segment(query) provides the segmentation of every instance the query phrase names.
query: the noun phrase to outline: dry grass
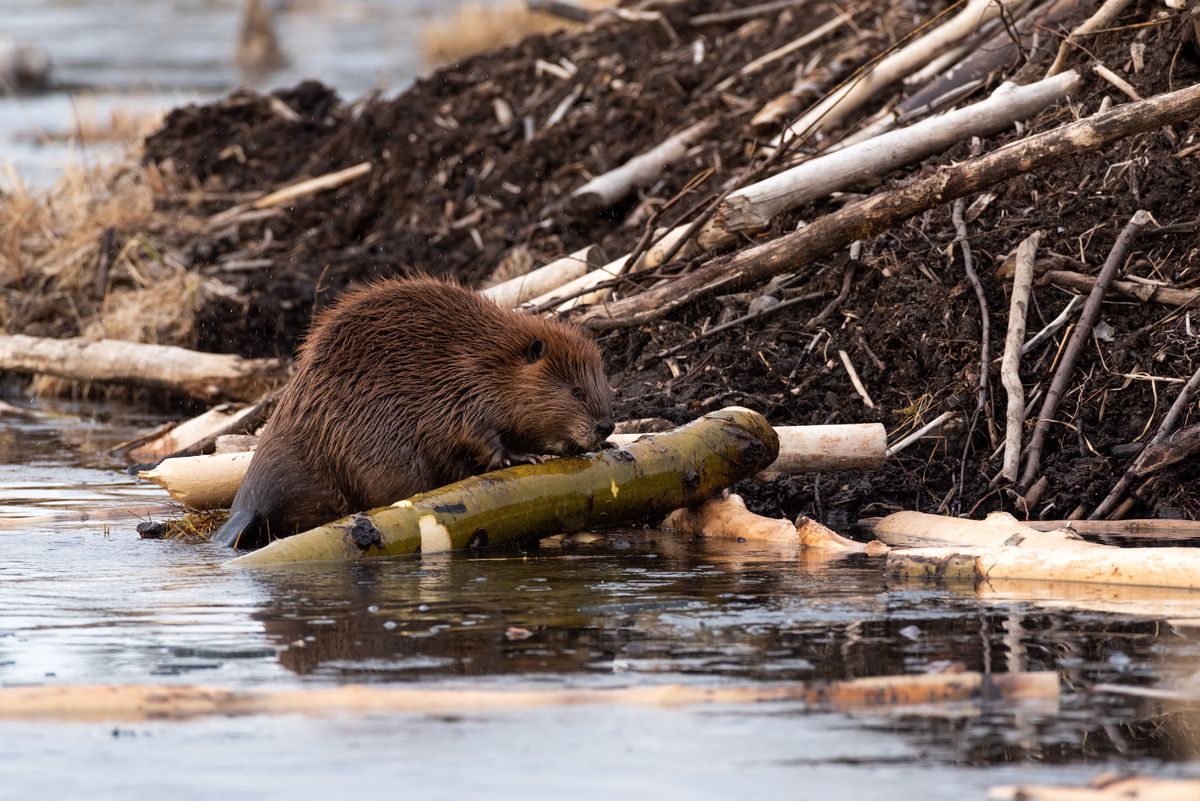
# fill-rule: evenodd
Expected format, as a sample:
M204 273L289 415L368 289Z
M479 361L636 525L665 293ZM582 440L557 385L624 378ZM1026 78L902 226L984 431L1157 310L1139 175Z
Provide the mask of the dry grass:
M477 0L468 0L448 15L434 19L425 25L421 33L421 43L424 62L431 67L451 63L481 52L517 42L531 34L548 32L573 26L570 22L547 14L529 11L524 0L506 0L498 4L486 4ZM593 9L615 6L615 0L580 0L580 5Z
M228 517L226 509L201 512L190 511L183 513L180 517L168 518L160 523L138 528L143 539L161 539L191 543L199 543L208 542Z

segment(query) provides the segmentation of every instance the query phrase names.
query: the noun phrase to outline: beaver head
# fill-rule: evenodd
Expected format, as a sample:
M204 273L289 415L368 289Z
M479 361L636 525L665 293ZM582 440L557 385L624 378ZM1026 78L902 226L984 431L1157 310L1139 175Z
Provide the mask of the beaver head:
M514 445L529 453L568 455L597 450L614 430L611 389L606 379L599 350L593 342L573 326L544 318L528 318L527 326L521 326L526 335L518 350L509 354L516 363L515 385L508 396L514 403L511 413L511 436L515 439Z

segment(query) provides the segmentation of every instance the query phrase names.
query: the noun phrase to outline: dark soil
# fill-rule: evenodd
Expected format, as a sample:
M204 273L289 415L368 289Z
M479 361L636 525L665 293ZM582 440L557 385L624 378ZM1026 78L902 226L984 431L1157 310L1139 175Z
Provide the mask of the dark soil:
M344 102L315 82L276 95L294 114L282 114L266 98L241 93L214 105L180 108L147 143L146 155L191 191L165 203L187 214L209 215L245 196L369 160L374 168L365 178L301 201L276 216L179 241L179 259L240 289L246 303L214 302L202 315L197 347L252 356L292 352L313 310L353 282L416 270L480 283L501 264L541 263L592 242L616 256L636 244L651 205L670 199L706 170L712 175L662 221L673 224L692 204L747 167L758 148L745 123L764 103L792 87L798 65L815 65L807 77L825 88L944 7L939 3L896 3L859 9L854 26L719 93L712 87L750 60L786 43L835 14L833 5L817 1L742 24L692 27L689 17L737 4L699 1L670 7L669 24L620 22L577 34L534 38L441 71L397 97ZM1083 356L1042 460L1049 485L1036 508L1018 509L988 482L997 471L1005 404L997 373L1008 313L1008 285L995 274L1004 257L1035 229L1045 231L1041 252L1076 259L1083 271L1097 271L1122 226L1141 207L1163 225L1192 222L1199 214L1200 155L1176 156L1200 137L1195 124L1151 132L997 187L968 222L969 240L988 300L993 360L986 406L973 425L980 368L980 309L965 274L948 207L936 209L866 243L853 266L845 254L813 266L783 294L825 290L823 297L686 347L670 360L658 356L709 325L743 313L755 293L700 302L653 325L601 337L622 416L687 420L722 405L741 404L763 411L776 425L882 421L892 441L944 411L957 411L959 422L907 449L875 473L809 476L738 487L757 509L775 514L809 513L841 529L854 519L898 508L978 514L999 508L1043 518L1060 518L1101 500L1128 462L1111 449L1149 436L1200 357L1189 315L1165 307L1118 299L1104 306L1102 332ZM1120 73L1144 96L1195 83L1200 73L1187 15L1143 0L1068 62L1085 76L1075 99L979 146L985 149L1096 111L1104 96L1126 99L1089 68L1094 58ZM722 121L716 132L639 196L603 213L575 213L563 202L572 189L694 121L716 113ZM1125 273L1189 287L1200 281L1195 230L1142 236ZM1191 518L1200 514L1187 462L1155 481L1130 515ZM1026 357L1022 369L1028 392L1041 398L1065 334L1061 332ZM1047 31L1038 49L991 80L1041 77L1059 40ZM1034 333L1071 299L1065 290L1039 285L1028 327ZM773 236L832 209L846 198L818 202L778 221ZM969 142L918 167L880 180L891 184L970 155ZM837 293L847 269L855 270L851 295L818 326L806 324ZM837 354L845 350L877 406L869 410L855 392ZM567 80L534 67L538 59L577 70ZM545 124L564 98L582 91L556 126ZM509 103L514 120L500 124L493 104ZM227 269L246 259L270 259L270 267ZM1144 69L1132 70L1133 44L1144 45Z

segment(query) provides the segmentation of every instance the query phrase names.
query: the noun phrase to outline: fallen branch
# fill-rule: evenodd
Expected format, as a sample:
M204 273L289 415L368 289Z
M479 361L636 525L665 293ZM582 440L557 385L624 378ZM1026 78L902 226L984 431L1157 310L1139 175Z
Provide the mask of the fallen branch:
M944 425L957 417L954 411L945 411L936 418L887 448L886 454L889 458L897 454L922 438L941 429Z
M605 262L603 252L598 246L590 245L523 275L480 290L481 294L505 308L515 308L545 293L552 291L600 266Z
M1000 476L1011 484L1018 478L1025 413L1024 387L1020 377L1020 360L1024 341L1029 297L1032 288L1033 268L1037 245L1042 236L1042 232L1035 232L1020 243L1016 251L1014 280L1010 306L1009 318L1001 369L1001 380L1008 397L1004 457Z
M881 423L817 426L782 426L774 429L780 443L778 457L762 472L763 478L811 472L874 470L882 464L886 450L886 431ZM220 459L209 456L169 459L138 475L161 486L176 500L189 508L199 510L229 508L248 467L251 453L227 454ZM612 434L610 441L621 448L643 437L645 433Z
M871 530L878 539L892 547L887 560L887 575L896 579L984 581L994 579L1096 583L1129 586L1200 589L1200 550L1182 547L1127 549L1086 542L1067 531L1041 532L1022 524L1006 513L996 512L981 521L901 511L880 520Z
M1200 290L1186 289L1153 283L1143 283L1125 280L1113 280L1109 286L1108 293L1133 298L1144 302L1167 306L1182 307L1195 306L1200 300ZM1097 277L1072 271L1048 270L1038 274L1038 284L1051 284L1067 289L1083 292L1091 291L1096 283Z
M795 271L859 239L869 239L905 219L991 185L1142 132L1200 115L1200 84L1187 88L1118 106L1113 109L1004 146L992 152L956 164L943 166L935 173L902 187L878 194L824 216L800 230L723 258L713 259L700 268L667 284L586 312L579 319L591 328L605 329L642 325L710 294L741 290L786 272Z
M718 120L714 117L696 123L672 135L652 149L632 158L620 166L590 180L571 194L571 206L578 211L595 211L606 208L616 203L638 187L656 181L665 167L684 157L692 146L715 128Z
M197 352L178 347L136 343L120 340L53 339L18 335L0 336L0 370L50 375L85 382L114 383L164 389L207 400L222 398L249 400L257 398L287 377L287 365L276 359L243 359L237 356Z
M357 713L376 714L383 712L416 714L479 713L553 706L612 704L673 707L700 704L800 703L814 708L844 711L954 703L1035 700L1058 701L1060 690L1056 671L982 674L971 672L874 677L843 681L776 684L759 683L718 687L675 684L607 689L555 689L499 690L490 688L438 689L352 685L341 687L292 690L258 691L182 685L62 685L0 688L0 719L18 720L131 721L181 720L207 716Z
M627 446L581 457L563 458L486 473L279 540L227 563L236 567L258 567L303 561L346 560L419 553L426 554L498 545L665 515L677 508L697 503L771 464L778 452L778 438L760 414L734 407L709 414L668 433L647 435Z
M245 212L261 210L287 204L306 196L330 189L336 188L369 172L372 166L370 162L362 162L354 166L291 184L248 203L238 205L216 214L208 219L208 226L215 227L228 222L235 217Z
M712 222L700 236L701 244L708 247L716 236L763 228L777 215L856 184L878 180L892 170L918 162L972 137L992 135L1036 114L1074 92L1081 80L1075 72L1068 72L1047 81L1021 86L1005 82L983 101L850 146L815 158L732 193L721 203Z
M1103 298L1109 284L1124 265L1133 241L1142 228L1150 222L1150 215L1145 210L1138 210L1118 236L1083 308L1078 322L1064 351L1042 404L1027 451L1025 467L1017 486L1017 491L1023 496L1039 476L1041 454L1059 403L1070 382L1079 357L1090 338L1095 323L1099 315Z
M698 15L694 16L690 19L690 24L694 26L701 26L713 24L723 24L745 20L773 13L797 6L802 4L803 0L771 0L771 1L732 10Z
M1054 61L1046 73L1046 77L1052 76L1061 71L1070 50L1077 45L1079 39L1101 29L1109 27L1119 14L1130 4L1130 0L1106 0L1100 8L1090 17L1074 29L1062 42Z
M746 509L743 499L735 493L727 496L708 500L694 506L678 509L670 514L662 525L663 529L713 537L796 546L807 549L852 552L866 552L876 555L886 551L886 547L876 542L876 548L843 537L813 520L802 516L795 524L782 519L767 518L753 513Z
M740 68L736 74L717 84L714 88L714 92L721 92L727 89L740 77L745 77L755 74L770 64L793 53L815 42L836 30L853 19L852 15L840 11L834 17L816 28L809 31L791 42L757 58Z

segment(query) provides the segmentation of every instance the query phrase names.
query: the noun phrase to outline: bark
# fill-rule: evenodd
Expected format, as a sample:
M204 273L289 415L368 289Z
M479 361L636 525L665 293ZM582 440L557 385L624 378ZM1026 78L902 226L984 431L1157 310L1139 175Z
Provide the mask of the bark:
M282 539L227 564L237 567L258 567L303 561L344 560L446 551L498 545L665 515L677 508L697 503L769 465L777 455L778 439L772 428L755 412L735 407L709 414L675 431L646 436L623 448L487 473Z
M716 259L677 280L629 298L589 310L581 316L582 323L597 330L645 324L687 304L719 292L733 292L765 281L777 275L798 270L858 239L868 239L917 214L1008 179L1103 146L1132 135L1193 118L1200 113L1200 84L1125 105L1009 144L990 153L939 169L936 173L899 188L880 193L818 219L801 230L723 258Z
M284 362L274 359L243 359L237 356L197 352L178 347L136 343L118 340L53 339L18 335L0 336L0 370L51 375L83 382L114 383L165 389L210 401L221 398L240 400L256 399L286 378L287 368Z

